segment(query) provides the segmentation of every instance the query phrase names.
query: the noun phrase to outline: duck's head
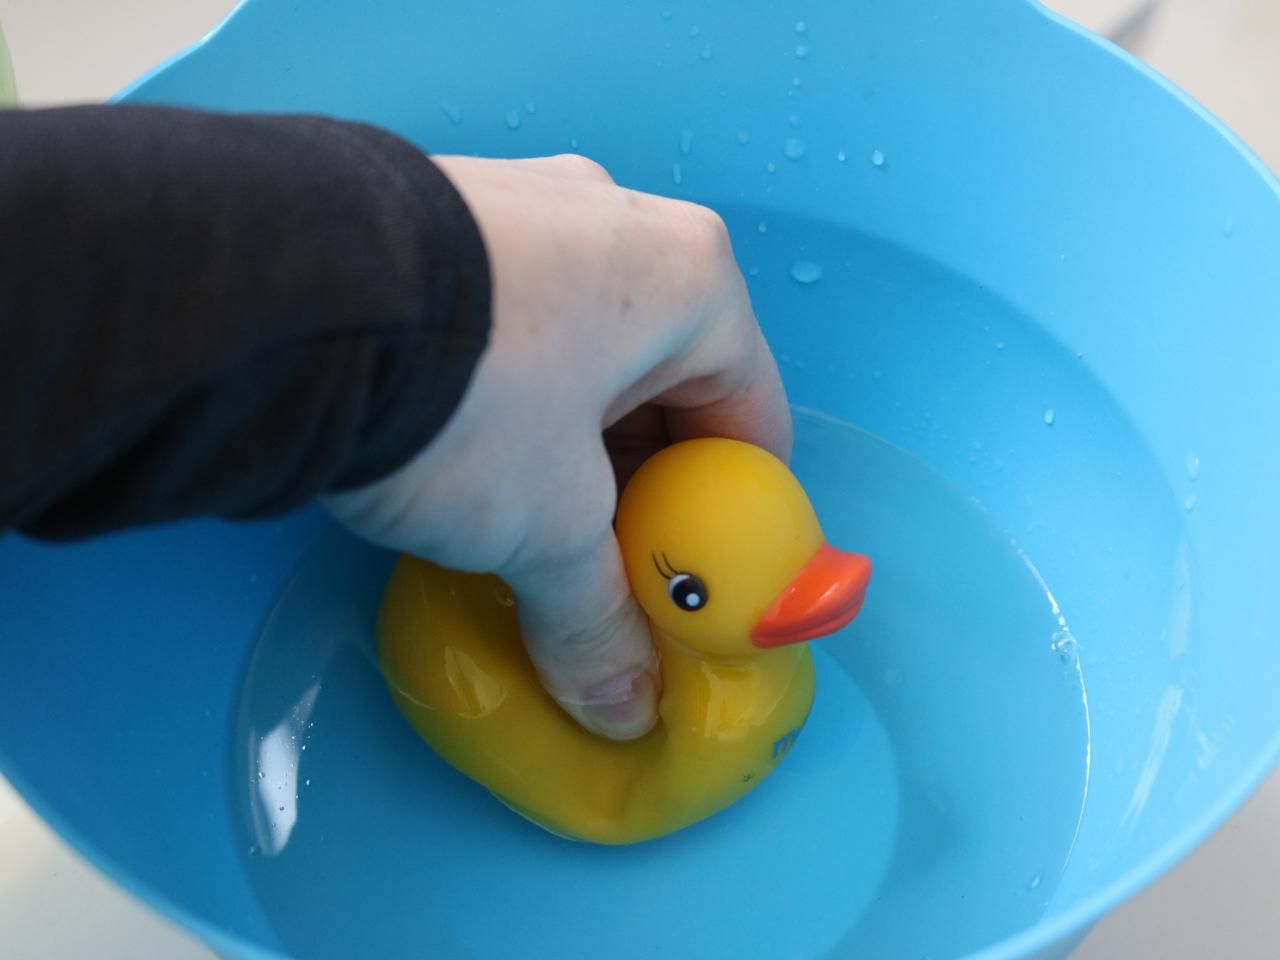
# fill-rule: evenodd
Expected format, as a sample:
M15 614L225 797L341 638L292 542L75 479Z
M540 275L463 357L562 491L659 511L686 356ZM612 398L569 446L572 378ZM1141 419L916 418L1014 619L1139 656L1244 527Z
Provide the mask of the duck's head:
M758 654L764 649L824 636L848 624L860 610L872 567L866 556L838 551L826 543L814 511L798 481L781 461L762 449L734 440L700 439L672 445L648 460L632 478L619 501L616 530L633 593L656 628L684 645L711 656L740 657Z

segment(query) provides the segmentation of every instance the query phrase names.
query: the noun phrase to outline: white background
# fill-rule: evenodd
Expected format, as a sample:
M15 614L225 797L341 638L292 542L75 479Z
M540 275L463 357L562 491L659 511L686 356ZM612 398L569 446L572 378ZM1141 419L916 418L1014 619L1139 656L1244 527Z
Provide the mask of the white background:
M1120 960L1124 958L1275 960L1280 957L1280 775L1276 775L1214 838L1161 881L1105 920L1076 954L1076 960ZM1272 168L1280 171L1280 115L1273 100L1280 87L1280 0L1052 0L1049 5L1122 42L1197 97L1245 138ZM0 958L127 960L144 956L183 960L214 960L205 948L103 880L47 829L0 779ZM7 34L22 99L32 105L101 99L213 27L233 4L231 0L0 0L0 23Z

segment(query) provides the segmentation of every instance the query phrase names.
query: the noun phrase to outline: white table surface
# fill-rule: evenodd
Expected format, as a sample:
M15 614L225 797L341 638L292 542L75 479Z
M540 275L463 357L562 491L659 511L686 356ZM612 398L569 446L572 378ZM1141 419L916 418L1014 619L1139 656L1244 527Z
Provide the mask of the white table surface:
M1265 960L1280 959L1280 777L1278 773L1204 846L1164 878L1104 920L1075 955L1076 960L1126 960L1130 958ZM107 882L52 833L0 779L0 958L127 960L143 956L180 960L214 960L209 950ZM99 100L213 27L233 4L232 0L0 0L0 20L7 34L23 100L30 105ZM1280 169L1280 115L1272 99L1280 89L1280 0L1161 0L1143 26L1127 35L1126 45L1199 98L1244 137L1275 169ZM1146 4L1141 0L1051 0L1050 5L1101 32L1110 32Z

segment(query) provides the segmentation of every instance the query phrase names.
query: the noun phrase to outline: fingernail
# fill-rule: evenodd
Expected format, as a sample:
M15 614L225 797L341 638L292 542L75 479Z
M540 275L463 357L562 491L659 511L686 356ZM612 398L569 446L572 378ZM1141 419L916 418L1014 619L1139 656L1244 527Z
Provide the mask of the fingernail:
M616 740L630 740L639 738L650 731L657 722L658 684L654 676L645 670L633 675L621 677L597 688L580 703L563 703L564 707L585 727L605 737Z

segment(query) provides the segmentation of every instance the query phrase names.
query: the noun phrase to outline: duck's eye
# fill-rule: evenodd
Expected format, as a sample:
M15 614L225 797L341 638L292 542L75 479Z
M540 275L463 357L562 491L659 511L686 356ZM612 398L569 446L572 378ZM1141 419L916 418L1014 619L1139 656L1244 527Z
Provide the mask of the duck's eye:
M707 604L708 594L705 584L695 575L687 573L677 573L668 580L668 593L673 602L682 610L692 612L701 609Z

